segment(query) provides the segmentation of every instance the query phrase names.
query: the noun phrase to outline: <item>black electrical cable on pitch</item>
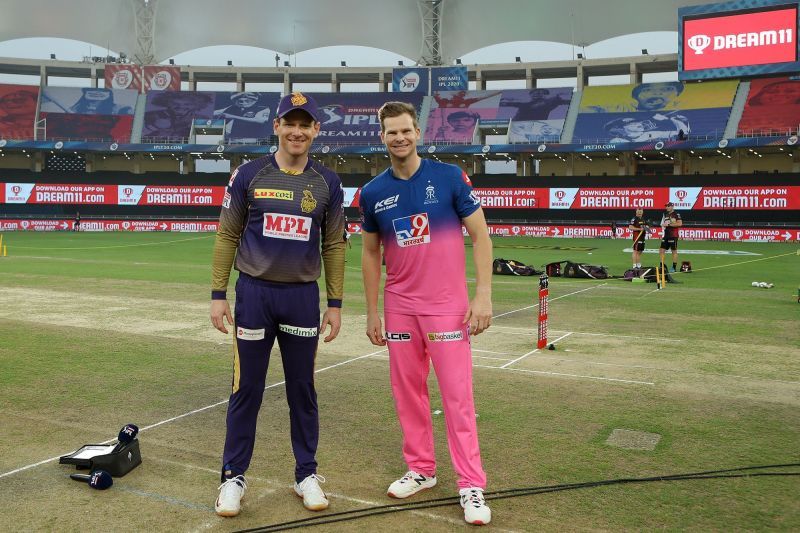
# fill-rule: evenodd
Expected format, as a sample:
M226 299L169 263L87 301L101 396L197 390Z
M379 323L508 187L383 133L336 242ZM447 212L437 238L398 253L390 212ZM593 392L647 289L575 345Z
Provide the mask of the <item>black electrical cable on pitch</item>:
M800 467L800 463L781 464L754 466L639 478L624 478L556 485L498 490L483 493L491 499L501 499L578 489L599 487L617 484L640 483L660 481L671 481L757 477L773 477L800 476L800 472L757 472L733 474L737 472L788 467ZM273 532L333 523L403 511L410 511L451 505L459 502L459 497L447 497L414 502L385 505L332 513L244 530L239 530L238 533Z

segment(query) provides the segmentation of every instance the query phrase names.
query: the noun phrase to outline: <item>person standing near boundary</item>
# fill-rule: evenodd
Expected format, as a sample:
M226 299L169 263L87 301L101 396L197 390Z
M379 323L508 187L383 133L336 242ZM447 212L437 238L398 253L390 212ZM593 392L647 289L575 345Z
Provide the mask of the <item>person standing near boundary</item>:
M431 360L437 377L444 409L450 455L457 474L460 500L466 522L473 524L489 524L491 512L484 499L486 476L481 463L472 385L472 357L469 336L479 334L491 325L491 280L492 246L483 212L466 174L457 166L420 158L416 151L420 133L414 106L399 102L388 102L379 110L380 136L390 156L392 166L363 187L360 199L362 215L362 270L367 308L367 336L374 345L384 346L388 343L391 385L397 413L403 433L403 455L409 471L388 487L388 496L406 498L437 484L432 421L427 382ZM475 295L470 302L466 285L465 260L462 223L472 239L476 278ZM377 307L383 254L387 274L384 292L385 336Z
M235 330L232 389L227 414L227 426L220 487L214 510L221 516L234 516L240 513L240 501L247 487L244 475L251 461L255 441L257 417L264 391L270 352L276 337L280 348L286 382L285 388L290 411L291 443L296 462L294 489L307 509L316 511L328 508L328 500L319 484L325 479L317 475L316 453L319 437L318 407L314 381L314 366L319 334L331 326L325 342L334 340L340 331L345 259L343 193L340 179L334 172L309 158L309 149L320 128L316 104L311 98L299 92L282 97L273 126L279 139L277 153L244 164L233 172L226 188L213 255L211 321L215 328L227 334L224 319ZM240 272L236 287L235 321L225 295L234 256L236 269ZM323 262L326 275L327 307L320 325L318 280Z
M661 223L664 232L659 251L660 257L660 264L665 266L665 251L671 249L672 251L672 266L669 271L675 273L677 268L678 246L678 230L682 225L681 215L674 211L674 203L669 201L666 205L666 210L662 216Z
M635 215L631 220L628 228L632 233L633 242L632 243L632 261L633 263L632 268L637 269L641 268L641 255L645 248L647 225L643 217L643 209L638 207L635 211Z

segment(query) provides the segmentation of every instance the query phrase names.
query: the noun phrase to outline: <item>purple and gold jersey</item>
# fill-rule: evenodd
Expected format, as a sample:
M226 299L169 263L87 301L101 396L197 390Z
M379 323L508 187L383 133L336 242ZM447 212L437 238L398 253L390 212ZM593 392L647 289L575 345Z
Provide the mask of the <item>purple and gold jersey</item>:
M325 262L326 284L329 307L341 307L345 246L344 236L345 222L343 207L343 192L340 179L333 171L310 159L304 170L296 174L284 172L279 168L274 156L267 156L240 166L232 174L224 196L212 265L212 299L224 299L234 253L236 270L265 281L285 283L299 283L315 281L321 274L321 259Z
M382 243L386 264L384 312L417 315L462 315L468 310L468 297L466 285L464 243L461 220L472 214L480 208L480 202L473 194L466 175L456 166L423 159L418 171L408 180L395 178L390 167L363 187L360 198L363 230L371 233L378 232Z

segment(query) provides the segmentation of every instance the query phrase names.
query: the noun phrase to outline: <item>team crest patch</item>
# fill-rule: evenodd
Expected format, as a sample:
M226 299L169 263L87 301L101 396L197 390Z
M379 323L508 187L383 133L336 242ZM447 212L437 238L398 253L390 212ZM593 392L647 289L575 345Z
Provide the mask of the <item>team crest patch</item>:
M301 201L301 210L305 213L309 213L313 212L317 205L317 202L314 198L310 190L303 190L303 197Z
M464 338L464 332L459 330L460 331L440 332L431 332L427 333L428 340L432 342L447 342L463 340Z
M395 232L397 243L400 247L406 247L430 243L430 237L429 219L427 213L421 213L406 217L395 219L392 222Z
M292 104L295 106L301 106L307 103L308 99L301 93L297 92L298 93L292 93L291 100Z

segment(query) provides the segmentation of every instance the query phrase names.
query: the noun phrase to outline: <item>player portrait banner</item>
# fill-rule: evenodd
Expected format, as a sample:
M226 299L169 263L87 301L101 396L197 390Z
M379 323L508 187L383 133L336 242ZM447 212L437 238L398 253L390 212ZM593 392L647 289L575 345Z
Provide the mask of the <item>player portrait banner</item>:
M574 131L573 142L582 143L636 143L680 140L680 132L691 139L691 135L721 138L730 114L730 107L719 108L679 110L664 112L659 111L653 112L640 111L634 112L598 113L582 113L578 115Z
M154 91L181 91L181 75L180 68L175 66L155 65L143 66L143 83L145 92Z
M207 125L224 124L224 139L243 142L267 139L274 134L273 121L281 93L271 92L216 92L212 122Z
M428 94L430 77L428 68L418 67L420 68L397 68L393 69L393 78L392 91L396 93L415 93Z
M787 77L774 78L755 79L750 82L750 89L748 99L738 126L738 132L741 136L756 133L788 133L795 131L800 123L800 80Z
M39 96L39 86L14 85L4 84L0 86L0 138L7 139L33 139L34 124Z
M43 121L43 135L40 131L40 140L53 140L57 141L76 140L99 141L123 143L130 142L133 119L133 115L108 115L49 113L42 112L39 119Z
M105 87L112 89L122 89L135 90L138 94L142 88L142 67L134 64L106 64L104 68L105 83Z
M42 101L40 107L41 113L56 113L94 115L134 115L138 95L138 91L127 89L116 89L84 87L44 87L42 94Z
M453 66L451 67L435 67L431 68L431 92L442 91L459 91L468 89L468 72L466 66Z
M147 93L146 106L142 136L143 140L148 139L171 139L185 140L189 137L193 123L197 119L213 119L214 107L216 92L182 91L171 91L152 91Z
M71 184L4 183L1 190L5 192L2 197L4 204L57 204L80 205L181 206L221 206L225 188L221 186L186 186L142 185L105 185Z
M312 93L313 97L317 103L319 111L321 126L320 133L314 144L323 145L327 142L352 142L379 143L380 123L378 117L378 111L382 105L388 101L399 101L408 103L414 106L419 114L424 94L420 93Z

